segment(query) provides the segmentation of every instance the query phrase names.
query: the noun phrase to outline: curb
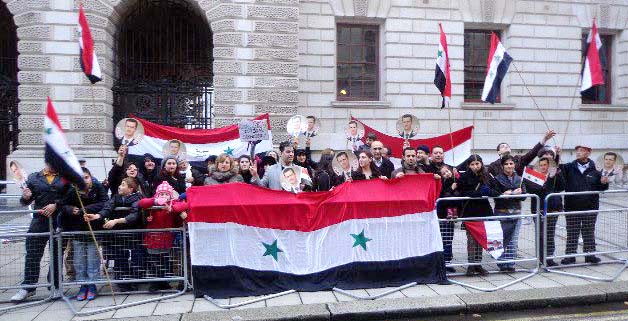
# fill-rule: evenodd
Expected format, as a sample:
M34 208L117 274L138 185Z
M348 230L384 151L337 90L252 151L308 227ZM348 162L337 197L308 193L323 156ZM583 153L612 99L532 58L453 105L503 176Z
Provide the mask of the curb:
M353 301L324 304L281 306L260 308L203 312L134 318L135 321L155 321L159 320L186 321L202 321L226 320L249 321L286 321L290 320L313 321L384 320L389 319L422 317L426 316L468 314L554 307L562 307L628 301L628 281L569 286L551 288L531 289L482 293L474 293L429 297Z

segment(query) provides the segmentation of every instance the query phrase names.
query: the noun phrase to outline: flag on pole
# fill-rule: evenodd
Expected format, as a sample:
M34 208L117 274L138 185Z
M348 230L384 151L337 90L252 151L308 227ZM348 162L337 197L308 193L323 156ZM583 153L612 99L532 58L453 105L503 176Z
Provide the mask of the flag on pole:
M78 160L70 147L67 141L59 121L55 110L49 97L48 100L46 115L44 122L45 162L52 168L57 171L60 176L70 182L77 185L81 190L85 185L83 179L83 172Z
M440 39L439 46L437 54L435 74L434 83L441 93L442 98L443 96L442 104L441 108L444 108L451 98L451 88L450 67L447 44L446 35L443 30L441 25L439 22L440 35Z
M581 94L594 86L605 84L602 69L602 59L605 55L600 55L602 48L602 43L598 33L596 24L594 19L591 31L587 38L587 42L588 46L586 56L585 63L582 74Z
M495 103L499 95L501 83L506 74L512 59L510 55L506 51L504 47L495 33L491 33L491 47L489 53L487 64L487 71L482 94L482 101L486 102Z
M542 186L546 183L547 175L541 173L531 168L527 167L526 167L523 174L522 178L540 186Z
M81 4L79 15L79 37L78 37L80 52L80 64L83 71L90 81L93 84L102 80L102 74L94 49L94 43L85 13Z

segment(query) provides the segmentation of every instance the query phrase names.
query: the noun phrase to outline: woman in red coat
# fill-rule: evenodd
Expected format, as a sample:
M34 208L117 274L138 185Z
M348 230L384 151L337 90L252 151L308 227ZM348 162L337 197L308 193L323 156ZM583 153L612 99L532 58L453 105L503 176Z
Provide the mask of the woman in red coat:
M147 229L160 229L180 227L187 216L187 202L175 199L174 188L164 180L156 189L154 198L145 198L139 201L138 208L147 209L146 226ZM147 270L151 277L162 278L172 273L172 263L170 259L173 254L172 250L174 239L174 234L170 232L144 232L143 242L147 252ZM165 290L170 288L168 282L151 282L149 291ZM153 206L163 206L163 209L149 210Z

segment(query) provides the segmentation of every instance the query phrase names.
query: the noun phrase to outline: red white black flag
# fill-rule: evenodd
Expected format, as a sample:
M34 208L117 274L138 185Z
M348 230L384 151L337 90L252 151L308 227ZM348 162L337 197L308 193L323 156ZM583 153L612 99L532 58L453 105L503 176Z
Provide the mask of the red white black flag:
M444 108L446 104L451 98L451 85L450 68L446 35L443 30L441 24L439 24L440 34L440 39L439 46L437 54L435 74L434 83L441 93L442 98L443 96L442 104L441 108Z
M79 16L79 37L78 37L80 52L80 64L83 71L90 81L93 84L102 80L102 74L94 49L94 43L87 19L84 13L83 7L81 5Z
M583 69L582 76L581 93L583 93L594 86L605 84L602 69L602 64L601 57L604 57L600 53L602 49L602 43L598 33L596 24L594 19L591 31L587 38L587 51L584 68Z

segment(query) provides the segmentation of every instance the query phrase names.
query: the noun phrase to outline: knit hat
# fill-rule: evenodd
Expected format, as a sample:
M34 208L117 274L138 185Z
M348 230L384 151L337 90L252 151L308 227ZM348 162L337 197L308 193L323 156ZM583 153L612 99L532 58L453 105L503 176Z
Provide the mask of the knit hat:
M164 205L167 201L172 200L174 197L174 189L168 182L164 181L159 185L158 185L155 191L155 195L157 199L157 203L160 205ZM164 199L160 197L159 196L164 193L169 195L169 199L167 200Z
M428 146L424 145L421 145L417 147L417 151L421 150L425 152L427 154L431 153L430 152L430 148Z
M161 164L161 168L163 169L167 161L171 159L175 160L175 162L177 163L177 167L178 165L177 157L173 155L168 155L163 158Z

